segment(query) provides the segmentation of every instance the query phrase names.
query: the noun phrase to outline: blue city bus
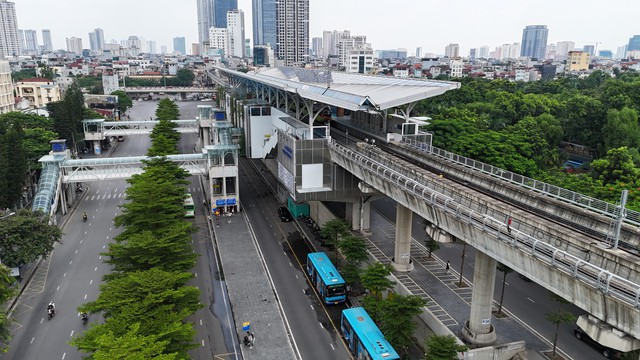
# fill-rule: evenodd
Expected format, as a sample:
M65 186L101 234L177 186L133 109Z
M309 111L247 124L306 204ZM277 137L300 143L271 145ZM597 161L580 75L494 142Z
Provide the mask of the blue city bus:
M365 310L361 307L357 307L343 310L341 317L341 330L343 335L350 350L356 359L387 360L400 359L398 354L389 343Z
M309 253L307 257L307 271L310 280L317 290L323 302L329 305L343 303L346 301L346 284L342 277L324 252L317 252L315 253Z

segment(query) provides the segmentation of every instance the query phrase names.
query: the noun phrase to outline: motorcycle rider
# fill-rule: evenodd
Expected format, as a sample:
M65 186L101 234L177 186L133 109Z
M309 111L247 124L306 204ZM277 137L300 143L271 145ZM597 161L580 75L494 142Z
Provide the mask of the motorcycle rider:
M83 323L86 323L88 321L88 317L87 313L83 311L82 313L81 311L81 319Z
M53 317L54 314L55 316L55 305L53 301L52 301L48 304L47 309L47 310L49 317Z
M86 221L88 217L87 213L85 212L83 212L82 217L83 217L83 221Z

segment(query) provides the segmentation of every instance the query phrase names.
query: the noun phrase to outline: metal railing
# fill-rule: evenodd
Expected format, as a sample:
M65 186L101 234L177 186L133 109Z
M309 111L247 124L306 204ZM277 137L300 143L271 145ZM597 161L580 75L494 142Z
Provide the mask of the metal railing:
M550 184L502 169L476 160L425 144L419 143L415 141L407 141L403 140L404 143L417 149L426 152L455 163L459 164L512 183L525 188L563 201L601 214L613 218L617 218L619 214L620 209L618 205L594 198ZM640 212L630 210L626 210L626 216L623 221L640 227Z
M334 154L343 158L346 163L356 164L369 174L376 177L394 187L400 188L413 196L442 211L456 217L460 221L464 222L476 229L500 241L508 243L544 263L557 269L602 292L636 308L640 308L640 285L621 277L570 254L517 229L508 229L506 223L485 214L479 213L465 206L458 203L452 198L430 188L420 181L425 178L414 177L415 172L408 169L397 170L403 167L397 164L392 168L371 157L377 155L373 152L365 153L344 146L332 141L330 147ZM517 268L516 264L507 264ZM509 263L508 258L502 262Z

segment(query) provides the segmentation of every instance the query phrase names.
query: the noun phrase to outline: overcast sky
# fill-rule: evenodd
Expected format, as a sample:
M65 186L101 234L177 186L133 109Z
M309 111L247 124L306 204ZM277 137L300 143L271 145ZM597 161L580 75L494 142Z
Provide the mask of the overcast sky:
M521 42L522 30L526 25L541 24L549 27L548 42L574 41L578 47L599 42L597 49L609 49L615 52L617 47L626 44L631 36L640 33L640 0L601 1L591 0L539 0L535 1L513 0L453 0L449 1L415 0L310 0L310 37L322 37L322 30L350 30L352 35L365 35L375 50L385 49L406 48L409 54L415 53L416 47L421 46L423 53L444 54L444 47L450 43L460 43L461 55L467 55L470 48L488 45L492 51L499 44ZM196 0L15 0L19 28L37 30L38 42L42 44L41 29L50 28L55 49L66 48L65 37L81 37L85 48L89 47L88 33L97 27L104 29L105 41L127 39L131 34L157 41L157 51L164 44L172 51L172 37L185 36L188 52L192 43L197 42L197 23ZM246 37L251 38L251 0L238 0L239 8L245 12Z

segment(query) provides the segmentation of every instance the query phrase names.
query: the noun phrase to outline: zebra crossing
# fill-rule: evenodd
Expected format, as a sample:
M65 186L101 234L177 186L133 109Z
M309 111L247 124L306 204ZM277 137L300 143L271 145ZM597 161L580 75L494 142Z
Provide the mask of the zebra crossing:
M126 188L120 190L116 188L112 191L108 191L104 193L86 194L84 200L85 202L92 201L104 200L115 199L121 199L126 198ZM193 188L187 188L187 192L192 194L200 191L195 187Z

